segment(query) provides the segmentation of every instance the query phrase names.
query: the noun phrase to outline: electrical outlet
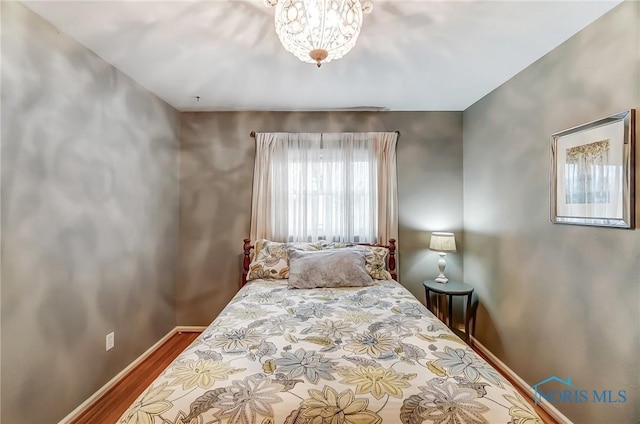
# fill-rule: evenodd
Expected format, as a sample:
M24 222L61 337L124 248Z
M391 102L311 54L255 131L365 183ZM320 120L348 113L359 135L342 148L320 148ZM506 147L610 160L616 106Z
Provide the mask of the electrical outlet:
M114 332L112 332L106 335L106 351L107 351L113 348L115 343L114 334Z

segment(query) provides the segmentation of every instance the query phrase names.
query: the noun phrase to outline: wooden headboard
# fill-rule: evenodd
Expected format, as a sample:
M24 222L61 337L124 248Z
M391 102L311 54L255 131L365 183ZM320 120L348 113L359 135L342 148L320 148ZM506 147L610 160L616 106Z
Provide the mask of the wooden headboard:
M397 281L396 260L395 256L396 252L396 240L392 238L389 241L388 245L361 243L353 243L355 244L367 246L384 247L389 249L388 265L388 269L393 279ZM245 285L251 261L250 252L254 247L251 243L251 239L244 239L244 243L243 248L244 252L243 261L243 270L241 282L241 287Z

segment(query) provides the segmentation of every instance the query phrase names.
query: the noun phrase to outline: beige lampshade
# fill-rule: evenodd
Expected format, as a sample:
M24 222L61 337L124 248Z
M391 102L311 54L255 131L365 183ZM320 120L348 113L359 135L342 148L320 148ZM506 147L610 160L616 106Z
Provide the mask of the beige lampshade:
M433 232L431 236L430 242L429 249L434 251L447 253L456 252L455 238L453 233L441 232Z

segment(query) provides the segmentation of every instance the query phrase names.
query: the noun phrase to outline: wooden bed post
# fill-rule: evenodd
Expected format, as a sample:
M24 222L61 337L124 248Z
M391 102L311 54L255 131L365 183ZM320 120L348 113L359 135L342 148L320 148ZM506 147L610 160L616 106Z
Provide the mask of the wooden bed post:
M253 246L251 246L251 239L243 239L244 243L243 248L244 252L243 261L243 270L241 284L240 288L245 285L247 281L247 277L251 260L250 259L250 251Z
M389 262L388 266L389 266L390 273L393 279L397 281L396 260L395 256L396 248L395 239L391 238L390 240L389 238Z

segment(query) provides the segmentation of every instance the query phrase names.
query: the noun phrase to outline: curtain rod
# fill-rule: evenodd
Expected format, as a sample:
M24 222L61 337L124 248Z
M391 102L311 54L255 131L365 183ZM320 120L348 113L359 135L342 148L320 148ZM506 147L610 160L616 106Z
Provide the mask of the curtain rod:
M250 135L251 138L255 138L256 134L256 132L251 130ZM395 130L397 131L393 131L398 135L399 138L401 134L399 130Z

